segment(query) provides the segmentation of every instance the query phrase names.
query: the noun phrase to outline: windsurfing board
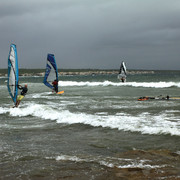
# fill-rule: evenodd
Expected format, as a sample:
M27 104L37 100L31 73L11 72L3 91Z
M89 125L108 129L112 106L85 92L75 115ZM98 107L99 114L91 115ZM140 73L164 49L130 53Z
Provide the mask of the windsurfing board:
M15 105L14 106L10 106L10 108L17 108Z
M169 97L169 99L166 98L168 97L151 97L145 96L147 97L142 97L138 99L138 101L142 101L151 100L180 100L180 97Z
M63 94L64 92L65 91L60 91L55 94Z
M180 97L171 97L168 99L179 100L180 100Z

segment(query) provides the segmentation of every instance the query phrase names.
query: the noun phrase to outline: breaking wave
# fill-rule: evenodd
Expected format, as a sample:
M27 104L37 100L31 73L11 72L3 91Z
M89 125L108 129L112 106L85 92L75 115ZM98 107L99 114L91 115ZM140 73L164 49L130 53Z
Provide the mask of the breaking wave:
M153 135L166 134L180 136L180 117L174 116L174 112L166 111L158 115L157 114L153 115L145 112L138 116L133 116L127 113L118 113L111 115L100 113L93 114L81 113L76 113L72 112L62 107L64 106L54 108L54 104L47 105L35 104L32 103L22 108L4 108L0 107L0 114L7 114L13 117L23 117L30 116L37 117L43 119L56 121L59 124L76 124L78 123L88 125L95 127L101 127L105 128L118 129L119 131L123 131L138 132L142 134L155 134Z
M74 81L59 81L59 85L62 86L127 86L138 87L155 88L165 88L176 87L180 88L180 82L160 82L162 81L158 82L128 82L124 83L118 82L107 81L99 82L95 82L85 81L87 82L81 81L80 82Z
M64 161L81 162L91 162L98 163L99 165L108 167L112 168L116 167L117 168L144 168L148 169L161 168L167 166L165 165L160 165L162 166L156 165L151 165L151 161L150 160L146 160L128 159L122 158L104 157L99 156L97 157L92 156L88 157L82 157L74 156L64 155L60 155L55 158L58 161Z

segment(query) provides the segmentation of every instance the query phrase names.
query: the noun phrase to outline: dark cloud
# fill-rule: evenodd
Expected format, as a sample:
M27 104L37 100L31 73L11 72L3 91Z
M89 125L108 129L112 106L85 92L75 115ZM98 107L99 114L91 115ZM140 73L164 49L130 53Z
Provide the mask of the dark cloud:
M67 0L26 0L28 1L18 0L14 1L10 0L2 0L0 3L0 47L1 59L0 64L1 68L7 68L7 58L11 41L17 45L19 62L19 66L23 68L44 68L47 53L54 53L59 67L64 68L114 68L118 69L122 59L127 62L128 68L147 69L180 69L179 57L180 37L180 26L179 22L180 10L180 0L145 0L140 0L135 2L134 0Z

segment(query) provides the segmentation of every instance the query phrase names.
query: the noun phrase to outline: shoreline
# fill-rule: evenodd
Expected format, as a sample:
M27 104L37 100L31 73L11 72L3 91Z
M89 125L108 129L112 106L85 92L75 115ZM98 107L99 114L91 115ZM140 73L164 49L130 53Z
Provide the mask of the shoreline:
M119 71L120 70L85 70L81 69L83 70L63 70L58 72L58 74L59 76L63 75L118 75ZM43 77L45 74L44 69L27 69L29 70L24 69L20 69L19 72L19 76L36 76ZM130 70L126 72L128 75L143 74L153 74L156 72L152 70ZM7 77L7 70L3 69L1 70L0 71L0 77Z

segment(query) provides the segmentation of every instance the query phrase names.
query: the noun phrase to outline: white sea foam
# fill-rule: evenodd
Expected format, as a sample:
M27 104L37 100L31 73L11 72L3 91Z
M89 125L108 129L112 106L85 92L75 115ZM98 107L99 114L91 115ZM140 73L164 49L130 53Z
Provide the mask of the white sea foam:
M151 169L164 167L167 165L160 165L162 166L157 165L153 165L149 164L152 162L149 160L145 160L129 159L105 157L98 156L98 157L91 156L87 157L70 156L68 155L61 155L54 158L58 161L64 161L81 162L92 162L100 164L100 165L112 168L116 167L117 168L140 168Z
M36 99L41 98L50 99L53 100L51 99L56 99L59 97L57 96L51 96L52 94L52 92L44 92L42 93L36 93L29 95L25 96L28 97L30 97Z
M9 111L4 108L0 107L0 114L5 114L5 113Z
M139 132L143 134L168 134L173 135L180 136L180 121L177 117L173 117L173 112L170 116L169 111L167 114L165 111L161 114L157 115L153 115L148 113L143 113L138 116L133 116L129 114L125 113L118 113L113 115L109 115L105 113L95 114L78 113L74 113L59 107L60 106L56 107L52 104L47 105L35 104L32 103L27 106L22 108L23 107L17 108L4 108L0 107L0 114L4 114L8 113L12 116L22 117L31 116L38 117L44 119L54 120L58 123L63 124L74 124L79 123L88 125L96 127L100 127L116 129L123 131Z
M115 82L108 81L100 82L92 82L88 81L84 82L83 81L79 82L75 81L59 81L59 84L62 86L126 86L139 87L156 88L166 88L171 87L175 86L173 87L178 87L178 88L180 87L180 83L178 82L160 82L162 81L158 82L125 82L127 83Z

